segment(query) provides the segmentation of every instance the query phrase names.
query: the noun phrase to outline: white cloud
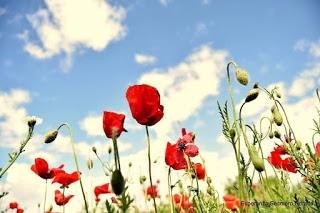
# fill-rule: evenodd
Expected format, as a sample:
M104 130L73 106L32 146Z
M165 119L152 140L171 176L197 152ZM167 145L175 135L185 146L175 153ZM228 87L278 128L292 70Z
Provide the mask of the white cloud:
M173 0L159 0L161 5L166 6Z
M318 63L314 65L311 68L303 70L293 82L289 90L289 95L293 96L297 96L299 97L303 96L308 92L314 88L318 85L319 87L319 82L316 80L320 78L320 63Z
M196 113L197 111L202 105L205 99L210 96L215 96L219 94L220 80L224 76L227 53L227 51L221 50L215 50L205 45L195 50L183 61L177 65L163 70L152 70L142 75L139 80L140 84L145 83L156 87L159 91L161 95L161 103L165 106L163 119L158 123L155 129L157 136L165 136L171 131L175 123L185 120Z
M309 51L311 55L315 57L320 58L320 41L312 43L311 43Z
M7 10L4 8L0 8L0 16L4 16L2 15L6 14Z
M151 55L139 54L135 54L135 62L139 64L145 65L149 65L154 64L157 60L157 58Z
M303 52L307 50L308 50L309 54L314 57L316 58L320 58L320 40L314 42L303 39L299 39L294 46L294 50L302 51Z
M28 42L29 38L29 31L27 30L25 30L21 33L17 34L17 38L20 40L25 41L23 42Z
M46 9L39 9L36 13L26 16L39 37L39 42L32 42L28 41L25 46L25 50L31 55L39 59L43 59L50 58L61 53L66 54L66 60L62 66L67 68L71 66L73 53L75 52L77 48L84 47L92 49L96 51L101 51L107 47L112 42L121 39L125 34L125 28L121 23L125 16L125 10L121 7L115 7L106 1L102 0L45 0Z

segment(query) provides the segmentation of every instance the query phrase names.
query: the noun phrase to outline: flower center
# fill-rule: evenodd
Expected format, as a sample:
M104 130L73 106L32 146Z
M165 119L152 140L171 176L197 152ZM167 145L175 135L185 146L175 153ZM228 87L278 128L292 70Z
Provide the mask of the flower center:
M186 144L182 142L178 144L178 149L182 151L186 149Z

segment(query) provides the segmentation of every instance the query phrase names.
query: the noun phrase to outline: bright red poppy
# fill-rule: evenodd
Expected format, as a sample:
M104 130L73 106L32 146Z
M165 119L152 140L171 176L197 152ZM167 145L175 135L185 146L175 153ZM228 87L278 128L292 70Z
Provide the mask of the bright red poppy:
M118 137L121 135L122 131L127 131L123 126L125 118L125 115L123 114L119 114L114 112L110 112L104 111L103 116L103 127L106 137L111 138L112 138L113 130L116 130L117 134L117 138Z
M75 196L73 195L64 196L63 193L60 192L60 190L55 190L55 201L57 205L62 206L63 206L68 203L71 198Z
M74 172L70 174L69 174L65 172L61 172L57 173L52 182L53 183L58 183L62 184L63 187L66 187L75 182L79 180L78 172L76 171Z
M319 158L320 158L320 142L318 142L316 146L316 153Z
M205 169L202 165L201 163L193 163L193 166L196 172L197 176L198 179L200 180L204 180L205 178L206 173Z
M268 157L268 160L275 168L282 169L289 172L296 173L297 173L296 169L297 165L293 157L288 157L283 160L281 157L281 155L285 155L289 153L286 150L284 145L282 145L275 148L274 147L274 151L271 152L271 156Z
M9 202L9 207L10 209L14 209L18 208L18 203L16 202L11 202L10 204Z
M164 108L160 103L160 95L157 89L149 85L143 84L141 85L135 85L131 86L127 89L126 96L133 117L139 124L144 125L150 126L154 125L159 122L162 118L164 114L163 112Z
M17 213L24 213L24 210L19 208L18 208L16 212Z
M156 198L160 198L159 189L158 190L158 185L153 185L153 190L155 199ZM146 190L146 192L145 192L148 197L152 197L152 190L151 186L148 186Z
M100 200L99 196L100 194L104 194L111 193L111 190L109 188L109 183L104 184L99 186L97 186L94 188L94 192L96 199L95 197L96 202L99 202Z
M179 138L176 143L172 145L168 141L165 153L165 158L166 164L173 168L173 169L178 170L183 169L187 167L187 163L185 159L185 154L190 157L194 157L198 155L199 151L198 152L198 148L194 143L194 136L192 132L186 133L186 131L183 127L182 132L182 138Z
M45 179L52 179L58 173L64 171L61 169L65 166L63 164L56 168L49 169L49 165L48 165L47 161L41 158L36 158L35 160L35 164L31 166L31 170L36 174L42 178Z
M238 198L232 195L228 194L224 196L223 195L223 199L226 207L227 208L232 211L236 211L240 206L240 202Z
M192 207L193 205L191 201L189 201L189 197L187 195L183 194L184 195L175 194L174 193L173 198L175 204L175 208L179 210L180 211L184 210L185 211L191 213L193 212L193 208Z

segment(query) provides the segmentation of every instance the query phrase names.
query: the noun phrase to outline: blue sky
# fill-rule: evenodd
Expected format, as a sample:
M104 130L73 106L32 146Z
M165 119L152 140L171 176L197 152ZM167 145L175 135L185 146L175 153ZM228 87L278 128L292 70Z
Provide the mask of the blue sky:
M77 20L86 20L70 12L63 13L81 27L75 30L60 26L57 17L64 22L66 17L59 17L59 10L50 8L50 1L37 0L27 1L16 0L6 1L2 0L0 4L0 96L11 95L12 90L19 89L28 94L30 100L27 104L23 101L13 107L26 109L26 115L36 115L44 120L35 130L37 135L42 136L47 131L57 126L60 122L67 121L74 129L77 141L84 141L89 145L98 140L105 141L104 137L98 133L89 134L85 127L81 127L81 123L88 117L95 118L101 116L104 110L124 112L133 129L120 137L131 146L124 151L123 156L136 153L145 147L145 138L143 130L131 118L125 96L127 87L144 79L151 79L151 74L155 72L164 77L170 79L170 69L175 71L179 64L186 62L190 55L199 53L202 46L209 48L213 53L223 51L226 55L217 63L226 65L227 60L232 59L249 71L252 81L258 81L264 86L277 82L283 82L288 92L287 103L293 106L304 98L310 97L314 88L319 87L319 66L320 30L319 26L320 14L320 2L316 0L304 1L279 1L193 0L149 1L145 0L123 1L94 1L113 8L106 12L96 8L101 14L114 16L104 23L94 11L80 9L80 14L93 19L93 23L78 23ZM181 127L186 127L197 133L200 148L210 151L221 151L225 149L217 141L220 134L220 121L216 108L216 100L227 100L226 79L218 74L219 78L216 82L217 86L215 93L208 92L177 125L177 121L168 121L177 131L165 132L167 137L161 138L158 132L153 132L153 137L165 143L168 138L177 138ZM292 88L294 84L299 78L299 74L309 69L314 71L312 77ZM1 164L6 163L6 155L13 147L0 143ZM237 103L247 93L248 89L237 85ZM140 54L152 61L136 63L135 54ZM59 36L60 42L56 43L52 31L46 31L47 27L52 27ZM0 114L0 122L4 125L9 122L8 115ZM191 103L195 94L180 92ZM47 148L35 148L34 154L40 151L47 152ZM38 12L42 10L48 15L48 21ZM23 156L22 162L33 162L30 158ZM21 136L21 132L17 133L13 130L9 133L15 136ZM215 73L225 72L224 68L218 68ZM35 46L41 49L41 53L35 51ZM4 135L5 129L0 129L0 135ZM27 45L33 45L33 49L27 49ZM14 136L12 140L22 140ZM99 30L90 32L90 28ZM167 107L164 103L166 117ZM166 82L156 82L160 85ZM152 129L158 129L156 124ZM96 131L102 131L97 126Z

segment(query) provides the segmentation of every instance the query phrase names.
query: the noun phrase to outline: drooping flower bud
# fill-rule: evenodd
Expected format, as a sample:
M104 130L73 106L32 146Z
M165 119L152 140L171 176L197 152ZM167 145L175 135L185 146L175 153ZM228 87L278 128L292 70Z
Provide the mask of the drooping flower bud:
M278 99L279 97L279 100L282 96L281 93L277 90L276 89L275 93Z
M271 112L274 113L274 112L277 108L276 105L273 105L271 108Z
M302 146L302 144L300 140L297 140L295 144L295 146L296 150L300 150Z
M258 153L256 149L253 145L250 144L249 149L249 155L253 164L255 169L259 172L261 172L265 170L264 162L262 158L258 155Z
M245 100L245 102L249 102L254 100L258 97L259 93L259 89L255 88L253 89L251 89L248 94Z
M233 128L232 127L229 131L230 139L231 137L232 141L234 140L236 133L235 129Z
M140 176L139 180L141 185L142 184L146 181L146 176Z
M123 176L120 170L118 170L118 169L114 171L111 178L111 184L113 192L117 195L119 195L123 192L125 184L125 181Z
M259 87L259 83L257 82L255 82L253 86L254 89L258 89Z
M236 71L236 78L239 83L246 86L248 84L249 80L249 76L247 72L243 69L237 68Z
M274 136L273 132L271 130L269 133L269 137L271 140Z
M129 165L127 166L132 167L132 162L129 162Z
M281 126L283 122L283 119L278 109L275 109L273 112L273 119L275 123L279 126Z
M97 151L96 147L93 146L92 149L93 152L96 153L97 153Z
M91 170L93 167L93 161L90 159L88 159L87 164L88 169Z
M281 138L281 135L279 131L277 130L274 131L274 136L279 139Z
M44 142L46 143L50 143L52 142L57 138L58 132L57 130L53 130L49 131L45 136L45 138Z

